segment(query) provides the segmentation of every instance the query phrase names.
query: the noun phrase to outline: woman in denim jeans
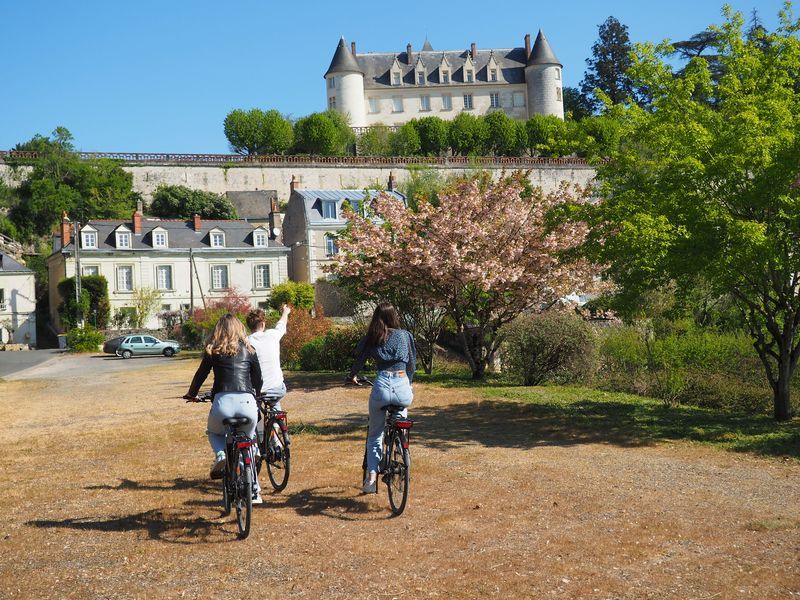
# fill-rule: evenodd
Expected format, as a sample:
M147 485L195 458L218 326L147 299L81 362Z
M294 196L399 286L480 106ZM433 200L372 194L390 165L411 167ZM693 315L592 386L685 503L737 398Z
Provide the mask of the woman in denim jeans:
M363 484L363 492L368 493L374 492L376 488L378 466L381 458L381 441L383 433L384 413L381 409L391 403L407 407L412 403L413 395L411 384L416 364L416 350L413 336L410 332L401 329L398 314L390 303L381 303L376 307L366 335L359 343L357 349L357 359L350 370L350 378L357 384L357 375L368 358L374 358L378 369L369 400L369 425L367 441L367 476ZM407 410L402 410L403 416L407 416Z

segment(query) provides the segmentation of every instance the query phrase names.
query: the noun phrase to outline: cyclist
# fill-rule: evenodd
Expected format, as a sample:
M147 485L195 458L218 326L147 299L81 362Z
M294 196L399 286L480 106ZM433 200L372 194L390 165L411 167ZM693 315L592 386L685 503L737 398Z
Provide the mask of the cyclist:
M413 334L401 328L398 315L394 307L388 303L381 303L375 309L365 337L357 345L357 358L350 371L350 377L353 383L358 383L357 374L362 368L367 358L374 358L378 369L369 400L369 423L367 441L367 475L362 488L365 494L375 492L377 481L377 472L381 457L381 442L385 417L382 408L390 404L395 404L407 407L412 403L413 395L411 384L416 366L416 350ZM403 417L407 416L407 410L402 410Z
M222 420L231 417L247 417L252 421L245 432L252 437L255 433L258 411L255 400L255 394L262 388L262 376L259 362L253 348L247 339L245 328L237 318L229 313L220 318L206 344L201 363L184 398L194 401L200 388L212 370L214 374L214 383L212 388L213 400L208 417L207 428L208 439L215 456L210 474L210 478L220 478L225 469L225 427ZM254 497L260 491L256 482Z

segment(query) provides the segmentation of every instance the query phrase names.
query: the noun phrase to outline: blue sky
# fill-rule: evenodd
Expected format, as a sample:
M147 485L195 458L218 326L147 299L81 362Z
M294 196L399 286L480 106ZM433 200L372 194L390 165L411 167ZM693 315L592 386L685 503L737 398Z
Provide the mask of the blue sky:
M581 0L546 2L484 2L473 0L454 2L421 2L417 0L389 3L342 0L335 2L278 2L274 0L140 0L133 2L86 0L0 0L0 37L4 55L0 88L0 149L7 149L37 133L48 134L60 124L72 131L77 148L87 151L219 153L229 152L222 128L223 119L232 108L275 108L296 118L325 108L324 74L340 36L357 42L358 52L404 51L408 41L418 50L427 35L436 50L467 49L473 40L481 48L522 46L524 34L543 30L564 67L565 85L578 86L600 24L611 14L628 26L632 41L681 40L721 20L722 1L692 0L649 2L645 0ZM729 4L748 15L755 6L767 27L774 29L783 0L729 0Z

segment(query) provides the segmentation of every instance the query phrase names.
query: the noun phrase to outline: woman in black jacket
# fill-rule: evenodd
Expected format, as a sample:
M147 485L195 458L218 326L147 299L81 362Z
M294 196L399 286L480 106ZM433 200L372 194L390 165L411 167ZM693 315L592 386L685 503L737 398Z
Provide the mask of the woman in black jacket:
M251 423L245 431L251 436L254 436L258 415L255 397L262 387L262 376L257 355L247 339L247 335L243 325L234 315L226 314L220 318L207 342L201 363L184 398L195 399L201 386L213 368L214 382L212 389L213 400L208 417L207 431L209 442L215 455L210 475L213 479L221 477L225 463L225 429L223 419L231 417L248 417Z

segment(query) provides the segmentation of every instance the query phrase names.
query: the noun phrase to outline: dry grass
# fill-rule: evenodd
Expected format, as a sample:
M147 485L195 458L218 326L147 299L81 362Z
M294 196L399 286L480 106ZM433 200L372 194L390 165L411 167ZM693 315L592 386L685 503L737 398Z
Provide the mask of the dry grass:
M219 487L206 478L211 455L203 434L207 405L187 405L176 398L185 391L196 361L132 361L126 370L113 373L81 366L89 359L63 358L55 370L60 380L33 379L0 383L6 419L0 438L3 523L0 527L0 597L114 598L279 596L286 598L482 598L775 598L800 597L800 466L797 462L755 458L681 443L656 445L618 443L618 437L571 429L556 421L551 429L538 417L535 432L529 428L537 408L510 401L483 401L476 390L418 386L414 408L413 473L409 506L401 518L390 519L385 493L364 498L358 492L367 390L342 389L332 379L297 378L284 404L293 422L306 425L294 438L294 468L288 488L257 506L250 539L237 541L233 519L221 517Z

